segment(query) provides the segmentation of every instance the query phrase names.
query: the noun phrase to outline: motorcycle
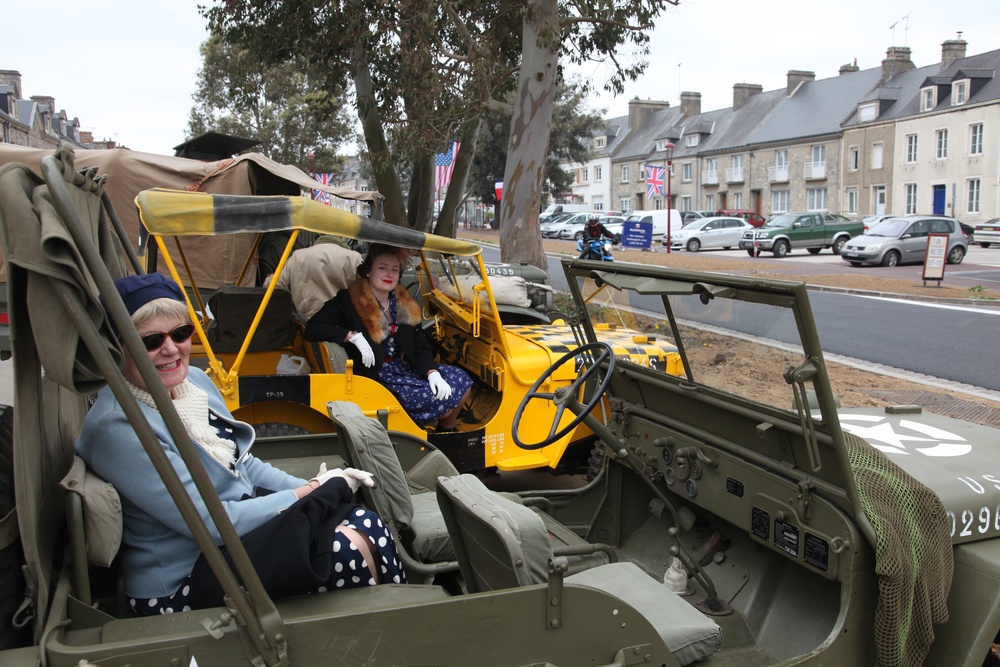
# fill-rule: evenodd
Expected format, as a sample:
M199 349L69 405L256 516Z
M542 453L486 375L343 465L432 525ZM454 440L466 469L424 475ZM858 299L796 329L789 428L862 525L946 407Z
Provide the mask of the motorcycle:
M589 240L580 238L577 242L577 249L581 253L579 259L586 259L604 261L614 261L611 251L612 245L608 240L600 238Z

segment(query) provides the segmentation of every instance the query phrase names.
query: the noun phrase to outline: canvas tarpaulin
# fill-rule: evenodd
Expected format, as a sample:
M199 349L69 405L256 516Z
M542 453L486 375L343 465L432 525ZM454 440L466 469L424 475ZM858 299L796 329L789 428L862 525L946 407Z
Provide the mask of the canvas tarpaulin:
M338 189L321 184L296 167L280 164L260 154L250 153L223 160L209 162L122 149L98 150L74 149L76 169L96 168L96 176L107 175L108 179L105 189L133 244L138 248L140 226L134 199L140 191L156 187L224 194L300 195L303 189L318 189L347 200L351 199L378 203L379 193ZM211 288L235 282L254 241L252 236L221 236L186 241L184 247L198 287ZM12 162L23 163L38 175L42 158L54 151L0 144L0 166ZM0 257L0 280L4 279L3 261ZM252 273L243 284L252 282Z

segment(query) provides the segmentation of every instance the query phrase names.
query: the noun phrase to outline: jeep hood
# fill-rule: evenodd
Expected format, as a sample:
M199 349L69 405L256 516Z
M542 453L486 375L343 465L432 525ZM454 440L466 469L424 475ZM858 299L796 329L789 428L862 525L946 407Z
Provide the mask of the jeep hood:
M864 439L911 475L936 493L947 511L954 543L982 540L1000 535L1000 429L922 411L918 408L890 413L880 408L842 408L838 413L842 429Z

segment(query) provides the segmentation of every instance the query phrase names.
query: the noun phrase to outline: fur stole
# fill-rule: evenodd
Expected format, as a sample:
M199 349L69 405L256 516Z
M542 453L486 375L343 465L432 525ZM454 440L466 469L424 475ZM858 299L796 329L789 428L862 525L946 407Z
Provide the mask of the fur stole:
M349 286L348 291L350 299L369 335L376 344L382 343L389 336L389 322L382 312L367 279L357 279ZM420 306L400 284L394 290L397 303L397 316L398 324L404 324L416 327L422 323Z

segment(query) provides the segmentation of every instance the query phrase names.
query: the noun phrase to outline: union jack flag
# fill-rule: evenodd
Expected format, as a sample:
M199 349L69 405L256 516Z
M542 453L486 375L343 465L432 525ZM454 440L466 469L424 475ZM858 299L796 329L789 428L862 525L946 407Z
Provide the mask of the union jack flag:
M330 196L329 194L321 190L313 190L313 199L327 205L331 205ZM318 173L314 175L316 180L320 183L328 186L332 184L334 177L334 173Z
M665 176L665 167L661 166L646 166L647 195L647 201L663 193L664 180Z
M448 151L442 154L435 154L435 191L448 186L450 182L454 168L458 150L461 142L452 142L449 147Z

